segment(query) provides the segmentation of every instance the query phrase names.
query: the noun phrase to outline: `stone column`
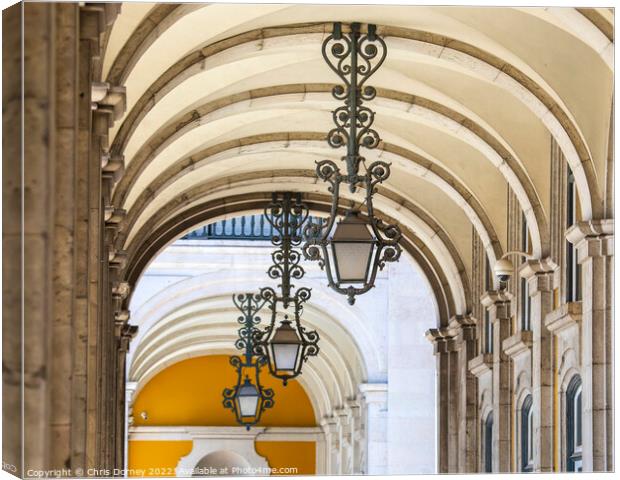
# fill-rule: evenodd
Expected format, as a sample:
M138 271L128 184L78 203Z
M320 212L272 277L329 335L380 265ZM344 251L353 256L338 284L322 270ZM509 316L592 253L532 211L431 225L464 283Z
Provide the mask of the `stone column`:
M458 392L457 404L455 409L458 413L457 472L462 473L477 472L477 436L478 432L477 419L477 380L475 376L469 369L469 362L476 357L477 352L476 331L476 321L470 316L454 316L449 325L454 338L454 344L457 355L456 359Z
M364 436L363 427L361 420L362 408L357 400L348 400L347 405L350 412L350 419L351 451L352 466L350 474L362 474L363 472L361 461L362 440Z
M124 448L123 459L123 463L124 477L127 477L128 465L128 436L129 430L133 424L133 403L134 397L137 387L137 382L128 382L125 383L125 397L124 395L125 403L125 433L123 441Z
M550 259L546 258L542 260L531 260L524 263L519 271L520 276L527 279L529 294L531 298L532 354L532 401L533 423L533 471L538 472L553 472L553 453L554 447L553 424L553 386L554 382L553 359L553 334L544 326L544 321L548 313L553 310L553 287L554 273L558 266Z
M612 309L613 267L613 219L580 222L574 225L567 231L567 239L576 246L578 258L582 268L582 348L583 422L583 471L613 471L613 465L613 325Z
M509 472L511 467L511 369L510 360L502 348L503 341L511 335L511 295L505 291L487 291L481 298L482 305L489 310L494 335L493 342L493 456L493 472L500 473Z
M2 451L3 469L19 477L23 477L22 458L22 378L22 354L23 348L21 332L23 317L22 303L23 293L21 286L24 273L22 269L22 184L23 180L21 166L22 152L22 35L22 2L5 8L2 13L3 30L2 35L2 75L3 121L2 162L2 254L3 258L2 267L3 284L2 291L2 380L3 384L2 395L3 422L2 429Z
M133 391L131 385L126 382L126 357L129 350L129 346L131 341L137 332L138 327L130 325L124 321L119 332L119 340L117 369L116 399L118 403L117 407L115 435L116 441L115 468L124 468L126 472L127 462L127 422L129 410L128 407L132 400L132 396L135 389L135 382L133 382ZM130 390L131 395L127 398L127 391ZM119 321L117 315L117 322Z
M325 454L324 456L325 460L326 474L331 475L335 475L339 470L339 431L336 417L331 416L323 419L321 422L321 427L325 436Z
M450 330L445 329L429 329L426 333L426 337L433 345L437 363L437 385L438 443L437 447L438 457L438 473L452 473L457 471L458 457L457 450L458 424L455 398L451 393L456 387L454 377L457 358L454 354L454 342Z
M366 383L359 386L362 400L365 404L366 416L366 431L367 435L366 452L366 473L372 475L379 475L387 473L387 461L388 457L387 446L387 383Z
M24 282L23 317L16 319L24 330L17 329L15 335L23 339L23 377L19 378L23 386L22 396L16 406L19 413L23 404L23 425L18 425L23 435L20 456L23 460L23 475L30 469L47 469L51 467L51 441L50 408L55 402L51 395L50 364L52 360L50 336L53 332L54 276L54 236L56 160L54 145L55 89L55 74L54 51L56 45L54 31L56 5L51 3L26 3L22 4L23 12L23 46L24 50L23 67L23 155L24 167L23 176L23 206L24 224L19 219L17 225L23 228L23 275L9 281Z
M353 473L353 451L350 410L346 406L335 411L338 421L339 431L340 456L339 461L339 474L344 474L348 475Z

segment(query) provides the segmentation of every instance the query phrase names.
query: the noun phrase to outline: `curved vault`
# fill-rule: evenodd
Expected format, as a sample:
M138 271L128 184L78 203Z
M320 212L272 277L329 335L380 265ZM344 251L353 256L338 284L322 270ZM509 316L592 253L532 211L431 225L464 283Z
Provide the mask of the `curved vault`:
M236 337L238 312L231 302L231 295L236 292L254 290L261 281L265 282L265 273L253 271L239 271L223 277L220 272L204 274L177 282L143 303L132 315L132 323L139 326L139 333L133 341L135 346L128 355L128 380L137 383L136 394L159 372L183 359L210 354L235 354L234 343ZM347 305L318 278L306 278L303 285L312 288L312 298L304 310L304 323L308 328L317 330L321 337L321 355L311 358L304 367L304 375L298 379L310 397L318 420L357 395L357 386L371 379L375 380L385 378L387 369L386 359L372 332L372 319L359 307Z
M388 45L388 60L371 81L378 89L378 98L368 104L377 112L376 126L385 142L366 157L391 160L394 173L378 194L379 214L399 221L406 232L406 248L421 267L435 292L442 323L455 314L467 312L472 227L481 239L492 262L506 247L506 215L497 199L514 192L527 221L535 256L548 254L549 170L546 166L552 138L560 147L576 177L583 219L600 217L604 204L600 194L606 182L609 121L595 112L611 111L613 71L612 18L602 9L365 6L354 10L346 6L125 4L108 40L103 72L108 81L127 87L127 113L112 129L112 154L125 156L127 171L113 193L113 204L128 211L120 226L117 248L130 252L126 276L135 282L150 258L166 244L201 221L260 208L256 203L268 189L301 190L325 209L325 187L312 182L313 160L338 157L338 152L325 147L324 134L331 126L329 113L337 103L327 93L336 79L320 58L320 44L333 21L375 22Z

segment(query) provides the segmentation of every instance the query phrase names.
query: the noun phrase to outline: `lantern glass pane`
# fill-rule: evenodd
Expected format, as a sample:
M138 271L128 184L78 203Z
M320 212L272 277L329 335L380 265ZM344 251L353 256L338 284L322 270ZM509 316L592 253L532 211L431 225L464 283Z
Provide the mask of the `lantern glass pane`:
M362 283L366 281L366 276L368 271L372 249L374 245L372 242L342 242L332 242L334 254L334 261L336 265L336 271L339 283Z
M239 404L240 412L242 417L255 417L257 413L258 401L258 395L253 395L251 396L239 396Z
M300 346L299 344L292 344L273 344L274 359L276 370L294 371Z
M241 417L255 417L257 413L259 397L258 389L247 378L243 385L238 389L237 396Z

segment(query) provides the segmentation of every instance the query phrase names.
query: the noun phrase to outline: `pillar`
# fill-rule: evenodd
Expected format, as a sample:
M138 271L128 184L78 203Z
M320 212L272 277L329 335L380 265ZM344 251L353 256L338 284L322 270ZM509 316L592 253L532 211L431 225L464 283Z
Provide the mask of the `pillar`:
M580 222L572 226L567 232L567 239L576 246L578 259L582 269L582 350L583 422L583 471L613 471L613 338L612 295L613 281L613 219Z
M137 387L137 382L125 382L125 396L124 394L125 403L124 407L125 413L125 433L123 441L124 449L123 456L124 462L123 469L125 473L124 476L127 477L128 467L128 435L129 429L133 424L133 409L132 405Z
M553 334L544 326L544 320L549 312L553 310L553 284L554 272L557 267L551 259L547 258L542 260L531 260L524 263L520 268L519 272L520 276L527 279L529 293L531 300L532 356L532 401L533 423L533 471L538 472L553 472L553 453L554 447L553 424L553 388L554 382L553 359Z
M511 463L511 369L510 360L502 348L503 341L511 335L511 295L504 291L488 291L480 298L484 307L488 309L493 327L493 383L492 387L493 399L493 472L498 473L510 472Z
M470 316L459 316L452 317L449 326L454 338L454 345L456 353L456 361L457 375L454 383L458 386L456 403L457 421L457 472L462 473L477 472L477 436L478 432L477 421L477 379L468 367L469 363L477 355L476 328L476 321Z
M387 438L387 383L366 383L359 386L361 398L365 405L366 417L365 421L367 438L366 449L366 473L372 475L377 475L386 474L388 465Z
M363 445L361 444L364 437L363 426L361 419L362 413L362 409L357 399L347 401L347 406L351 415L349 415L351 442L351 457L352 467L349 473L354 474L363 474L363 470L361 462Z
M337 474L339 467L339 432L337 420L334 416L324 418L321 422L321 427L325 437L324 449L325 447L325 454L324 456L325 460L326 474L331 475Z
M438 473L454 473L458 471L458 387L457 383L458 361L458 355L455 349L454 339L449 329L444 328L440 329L429 329L426 333L426 337L433 344L437 365L436 373L437 377L437 407L438 443L437 447L438 457Z

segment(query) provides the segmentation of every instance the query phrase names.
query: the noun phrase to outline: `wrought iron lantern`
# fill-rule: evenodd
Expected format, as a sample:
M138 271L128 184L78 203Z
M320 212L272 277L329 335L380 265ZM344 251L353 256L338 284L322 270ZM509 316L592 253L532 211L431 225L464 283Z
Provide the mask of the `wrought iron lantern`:
M259 406L259 400L261 399L261 395L258 389L251 381L248 376L246 376L244 382L237 390L235 396L235 400L236 406L242 418L255 418L258 416Z
M286 314L285 319L280 322L279 327L274 330L274 334L269 343L270 351L270 358L272 358L274 363L274 369L289 372L294 371L300 357L302 342L295 328L291 327L291 322Z
M261 322L257 314L264 306L266 302L260 294L247 293L234 295L233 301L242 314L237 320L242 326L238 331L239 337L235 344L237 348L245 351L243 356L231 356L230 362L237 372L237 384L232 388L226 388L223 393L223 406L232 410L236 417L237 422L248 429L259 422L263 412L274 405L274 393L272 389L264 388L260 382L260 374L265 365L265 358L257 352L256 340L260 333L256 326Z
M271 202L265 210L265 216L273 226L275 232L271 243L279 248L272 253L273 264L267 272L272 279L281 279L279 296L274 289L268 287L261 289L261 297L268 303L271 314L271 322L257 341L257 350L266 358L271 375L282 380L284 385L291 379L301 374L303 364L311 356L316 356L319 351L318 343L320 335L315 331L309 331L301 323L303 304L311 298L311 290L303 287L293 292L292 279L300 279L306 274L300 263L301 255L294 247L300 245L302 240L301 233L302 226L309 217L309 209L301 200L301 195L287 192L280 194L274 193ZM281 314L280 309L290 313Z
M378 133L372 128L375 113L363 103L376 97L376 89L364 83L383 63L387 54L386 44L376 33L376 25L368 25L365 35L359 23L352 23L348 32L344 33L342 24L335 22L332 34L325 39L322 48L323 57L331 69L340 77L344 84L335 86L332 90L332 96L338 100L344 100L344 104L332 112L335 127L327 134L328 144L334 148L347 147L347 153L342 158L346 165L346 174L342 173L334 161L328 160L317 161L316 176L329 184L328 191L333 195L329 219L323 224L309 223L304 230L305 242L302 248L305 258L315 261L326 271L330 288L347 296L349 304L354 304L356 295L363 294L373 287L379 270L383 269L386 263L398 261L402 250L399 244L402 234L397 224L386 224L374 215L373 198L378 186L390 177L390 163L376 160L366 167L365 159L360 153L360 148L375 149L381 141ZM350 192L354 195L360 187L365 190L365 195L360 204L365 205L366 217L362 217L360 208L352 208L345 212L343 219L336 224L339 208L341 184L348 184Z
M238 370L236 387L224 389L223 405L234 412L238 423L248 428L258 423L264 410L274 406L274 391L260 386L260 372L266 365L271 375L282 380L286 387L288 380L301 374L302 366L310 357L318 354L319 333L307 330L301 323L303 304L311 298L311 289L302 287L292 293L291 279L301 279L305 273L299 262L302 255L293 248L300 245L302 224L309 218L309 210L301 201L301 196L288 193L280 194L274 193L271 202L265 210L265 216L274 229L272 244L278 247L272 254L273 264L268 270L269 278L281 280L279 294L271 287L262 288L259 293L233 294L233 302L243 314L237 321L243 325L239 330L239 338L234 345L245 352L244 356L231 356L230 363ZM258 326L261 320L257 313L266 306L270 309L271 323L262 331ZM288 313L282 314L280 310L289 311L293 315L290 321Z

